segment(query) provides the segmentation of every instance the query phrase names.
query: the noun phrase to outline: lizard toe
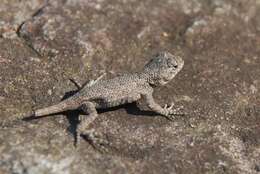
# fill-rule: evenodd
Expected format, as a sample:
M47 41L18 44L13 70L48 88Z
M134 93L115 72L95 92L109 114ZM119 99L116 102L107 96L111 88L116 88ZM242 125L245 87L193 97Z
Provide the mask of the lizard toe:
M90 130L85 131L82 135L89 144L95 149L101 152L108 152L108 148L106 148L112 144L105 138L100 134L92 129Z

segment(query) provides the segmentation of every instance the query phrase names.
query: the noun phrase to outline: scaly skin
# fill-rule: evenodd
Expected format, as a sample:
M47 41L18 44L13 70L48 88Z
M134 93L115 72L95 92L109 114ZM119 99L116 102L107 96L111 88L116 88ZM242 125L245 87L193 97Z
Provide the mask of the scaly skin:
M81 117L81 121L78 127L78 135L84 134L90 123L92 123L98 115L96 109L102 108L100 109L108 108L120 105L137 101L143 98L146 102L149 108L153 111L157 113L170 119L173 119L174 114L176 114L176 110L173 109L173 104L169 107L166 106L162 107L154 101L153 95L153 88L164 85L173 79L178 72L182 69L184 62L180 57L173 55L167 52L161 52L154 56L144 67L143 71L129 74L122 75L112 79L104 80L99 80L93 82L95 83L88 84L81 88L78 93L71 97L63 101L56 105L34 111L34 115L35 117L57 113L68 110L81 109L89 115L87 116Z

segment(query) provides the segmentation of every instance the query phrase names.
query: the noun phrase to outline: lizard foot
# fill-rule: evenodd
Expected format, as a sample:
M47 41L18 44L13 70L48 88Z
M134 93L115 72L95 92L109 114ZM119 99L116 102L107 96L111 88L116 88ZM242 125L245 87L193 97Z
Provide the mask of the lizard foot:
M174 120L176 115L186 115L185 113L181 111L183 108L183 106L176 108L172 108L174 107L174 103L172 103L172 104L168 106L169 105L165 104L164 108L163 108L165 112L164 116L168 119L172 121Z
M92 130L88 130L83 133L83 132L79 134L93 147L93 148L101 152L108 152L108 148L107 148L111 143L106 139L104 139L102 135L95 131L96 130L90 129Z

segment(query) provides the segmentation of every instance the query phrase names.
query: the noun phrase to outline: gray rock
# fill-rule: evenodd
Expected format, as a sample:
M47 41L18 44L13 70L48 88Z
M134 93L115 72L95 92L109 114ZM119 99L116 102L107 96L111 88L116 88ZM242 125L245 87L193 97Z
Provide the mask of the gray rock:
M111 1L95 0L91 1L77 0L34 1L28 0L19 2L4 0L0 5L0 121L0 173L97 173L186 173L257 173L260 156L259 150L260 94L260 68L259 1L237 1L171 0L159 1L153 0ZM188 114L171 122L161 117L152 117L137 110L134 104L110 111L101 112L99 117L91 127L111 143L105 147L107 152L99 151L87 142L76 148L74 146L74 136L78 112L60 114L54 117L46 117L29 121L21 121L18 117L20 113L28 112L33 108L41 108L60 101L66 93L75 89L68 79L73 78L82 82L96 78L104 72L108 72L109 77L122 72L140 70L149 57L160 50L165 50L179 54L184 58L185 64L183 71L167 86L154 92L156 100L163 102L175 101L177 106L183 106Z

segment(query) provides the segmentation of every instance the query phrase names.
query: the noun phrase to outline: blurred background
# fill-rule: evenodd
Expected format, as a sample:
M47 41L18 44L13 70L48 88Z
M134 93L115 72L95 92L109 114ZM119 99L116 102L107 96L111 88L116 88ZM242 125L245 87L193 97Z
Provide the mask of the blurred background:
M174 173L178 174L191 173L195 174L208 173L256 174L260 172L260 11L260 0L254 0L106 0L0 0L0 173L33 174L53 173L57 174L100 173ZM59 115L28 121L21 121L19 115L35 108L39 108L59 102L66 93L77 88L68 80L72 78L80 82L97 78L106 71L108 79L124 72L141 71L145 63L158 51L168 51L184 58L185 64L183 69L173 81L155 91L155 98L161 104L175 102L176 107L183 106L187 116L177 116L175 121L171 122L160 116L152 117L138 111L134 103L105 112L101 112L99 117L91 127L111 143L104 146L105 151L94 148L96 146L85 142L78 147L74 148L75 128L78 120L74 114ZM140 106L142 110L149 110L144 106Z

